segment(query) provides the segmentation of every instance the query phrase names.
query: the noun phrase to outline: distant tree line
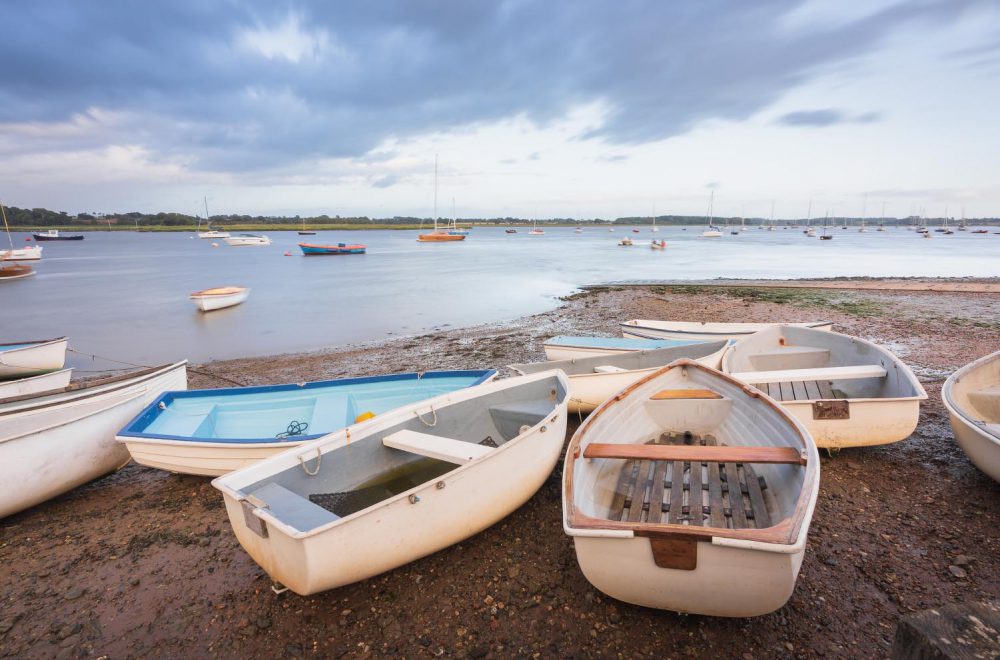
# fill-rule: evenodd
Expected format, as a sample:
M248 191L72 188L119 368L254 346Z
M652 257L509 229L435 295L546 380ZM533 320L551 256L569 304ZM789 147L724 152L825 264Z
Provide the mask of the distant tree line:
M204 218L181 213L80 213L73 215L41 208L27 209L5 207L7 220L12 227L35 227L69 225L118 225L148 227L194 226L204 222ZM289 226L304 223L310 225L413 225L430 223L433 219L410 216L396 216L385 218L373 218L366 216L259 216L230 214L226 215L211 215L211 225L222 226L228 224ZM598 218L582 219L559 217L536 220L541 224L581 224L652 225L653 216L632 216L608 220ZM867 224L874 225L944 224L945 218L911 218L867 218ZM666 226L693 225L708 224L708 216L656 215L656 224ZM459 223L485 225L529 224L534 220L509 216L492 218L458 218ZM999 218L974 218L965 220L968 225L1000 225ZM715 217L711 220L718 225L739 225L742 219L737 217ZM842 224L859 224L862 218L829 218L830 227ZM774 225L805 224L806 218L774 220ZM762 218L746 218L746 225L769 224L769 220ZM810 223L820 227L825 221L821 218L813 218ZM950 217L949 224L959 224L959 220Z

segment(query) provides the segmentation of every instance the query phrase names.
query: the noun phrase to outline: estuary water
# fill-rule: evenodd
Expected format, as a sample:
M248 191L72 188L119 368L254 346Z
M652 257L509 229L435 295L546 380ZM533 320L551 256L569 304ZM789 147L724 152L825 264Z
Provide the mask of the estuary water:
M34 263L36 276L0 284L0 343L68 335L71 347L84 353L110 356L143 365L186 358L196 361L294 352L415 334L434 329L505 320L553 308L561 297L583 284L632 279L785 278L848 276L1000 276L1000 235L957 232L951 236L934 233L932 241L899 227L884 232L831 229L836 239L827 242L805 236L801 229L749 230L735 236L725 230L722 238L702 238L700 227L664 228L654 235L646 226L636 235L627 228L586 228L578 235L573 228L547 228L542 237L477 226L465 241L441 244L417 244L415 231L321 231L315 236L299 236L293 231L267 232L274 244L266 247L231 247L220 241L200 240L187 233L88 232L82 242L44 242L44 259ZM239 306L206 314L197 311L187 296L191 291L232 284L252 287L249 301ZM367 244L366 255L303 257L296 245L301 241L320 244L342 242ZM648 243L654 237L667 240L667 250L650 250ZM90 363L74 355L70 365L85 369ZM616 245L626 235L636 240L633 248ZM12 234L16 245L25 245L25 234Z

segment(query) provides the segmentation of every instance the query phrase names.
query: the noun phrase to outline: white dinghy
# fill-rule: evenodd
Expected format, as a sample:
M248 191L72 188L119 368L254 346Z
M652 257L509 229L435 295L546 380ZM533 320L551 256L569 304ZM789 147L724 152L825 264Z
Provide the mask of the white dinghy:
M528 500L547 479L560 455L565 434L568 381L560 371L497 381L457 391L396 410L218 478L211 483L224 494L230 522L241 545L272 578L303 596L372 577L457 543L501 520Z
M917 426L920 402L927 398L926 392L911 370L891 352L870 342L843 334L790 326L777 326L759 332L736 343L723 359L723 370L737 378L758 388L777 400L808 428L818 447L834 450L846 447L888 444L906 439Z
M63 389L69 385L73 369L63 369L61 370L14 380L0 381L0 400L16 397L26 396Z
M44 396L22 397L0 401L0 518L26 509L111 472L127 463L130 457L125 447L115 442L115 432L164 391L186 388L186 361L104 380L96 385Z
M568 411L579 414L589 413L602 403L641 378L679 359L691 359L714 369L720 368L721 361L729 342L719 341L693 344L660 349L551 362L545 362L509 365L518 374L530 374L552 369L560 369L568 376L570 387Z
M26 341L0 344L0 380L18 379L62 369L65 362L65 355L68 341L66 337L61 337L55 339Z
M762 615L780 608L792 594L806 546L807 534L818 492L819 464L817 449L803 426L774 401L733 378L689 360L680 360L643 378L598 408L575 433L568 448L563 475L563 523L565 532L573 538L577 559L586 578L597 588L616 599L643 606L704 615L742 617Z
M207 312L239 305L247 300L251 288L239 286L225 286L223 287L212 288L191 293L189 297L200 311Z
M642 339L660 339L713 341L724 339L739 339L778 324L774 323L728 323L667 321L639 319L633 319L620 324L623 337ZM813 322L785 324L800 327L806 327L821 330L832 330L832 321Z
M542 344L547 360L553 361L585 358L600 355L612 355L645 350L649 350L701 343L697 340L663 340L629 339L616 337L568 336L556 336L548 339Z
M953 431L957 442L972 462L982 471L996 481L1000 482L1000 352L995 352L965 366L949 376L942 389L942 399L948 411Z

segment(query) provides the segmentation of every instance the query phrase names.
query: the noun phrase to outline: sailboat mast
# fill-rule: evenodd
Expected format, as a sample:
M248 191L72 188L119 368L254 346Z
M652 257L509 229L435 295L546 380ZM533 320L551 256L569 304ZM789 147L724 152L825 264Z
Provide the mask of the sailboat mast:
M13 257L14 245L12 239L9 228L8 222L6 216L5 210L1 201L0 203L0 214L2 214L5 229L10 245L11 252Z
M208 226L208 231L211 231L210 217L207 205L207 196L204 196L203 198L206 216L206 222Z
M438 155L435 153L434 182L434 229L437 230L438 202Z
M713 225L714 211L713 207L714 205L714 189L710 193L709 214L709 225L710 229Z
M806 223L807 228L810 224L811 220L811 212L812 200L810 200L808 206L806 222Z

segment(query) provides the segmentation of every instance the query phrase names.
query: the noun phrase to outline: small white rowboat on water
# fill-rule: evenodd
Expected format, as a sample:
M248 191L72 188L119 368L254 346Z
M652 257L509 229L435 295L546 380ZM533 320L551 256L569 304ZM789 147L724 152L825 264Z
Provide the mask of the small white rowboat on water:
M565 532L573 538L577 559L586 578L599 590L619 600L648 607L715 616L744 617L762 615L780 608L793 593L820 484L818 452L806 429L774 401L733 378L688 360L680 360L643 378L598 408L579 428L569 443L563 475L563 523Z
M18 379L62 369L65 362L65 354L67 346L67 337L61 337L57 339L28 341L0 344L0 380Z
M634 319L620 324L623 337L643 339L661 339L714 341L724 339L738 339L778 324L772 323L725 323L669 321ZM832 322L821 321L805 323L793 323L788 325L824 330L832 330Z
M29 246L29 247L0 250L0 261L23 261L40 260L42 257L43 246Z
M303 596L372 577L457 543L500 521L528 500L546 480L560 456L565 435L568 383L562 372L554 371L507 379L457 391L392 411L214 480L213 485L223 492L231 525L241 545L272 578Z
M31 395L63 389L69 385L73 369L63 369L58 371L14 380L0 381L0 400Z
M129 455L125 447L115 442L115 432L164 391L186 388L186 361L98 381L93 385L36 397L22 397L0 401L0 518L19 512L118 469L128 462Z
M247 300L250 291L249 287L227 286L192 292L190 296L199 310L206 312L239 305Z
M954 373L947 379L942 389L942 399L948 411L953 431L957 442L972 462L982 471L996 481L1000 482L1000 352L996 352L967 365Z
M223 239L226 244L232 246L266 246L271 244L271 239L265 235L247 234L239 234L235 236L230 236Z
M560 369L567 375L570 383L569 411L578 414L591 412L599 405L641 378L679 359L688 358L714 369L718 369L729 342L717 341L652 350L551 362L544 362L509 365L518 374L530 374L552 369Z
M917 426L920 402L927 398L926 392L911 370L891 352L870 342L843 334L790 326L777 326L759 332L736 343L723 359L723 371L760 389L778 401L806 426L818 447L831 449L887 444L906 439Z

